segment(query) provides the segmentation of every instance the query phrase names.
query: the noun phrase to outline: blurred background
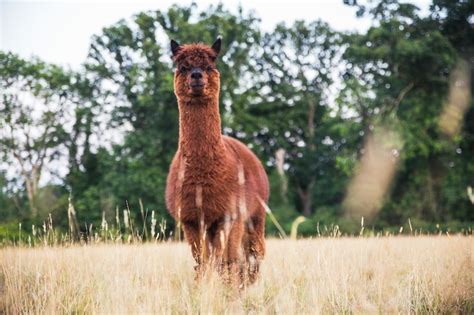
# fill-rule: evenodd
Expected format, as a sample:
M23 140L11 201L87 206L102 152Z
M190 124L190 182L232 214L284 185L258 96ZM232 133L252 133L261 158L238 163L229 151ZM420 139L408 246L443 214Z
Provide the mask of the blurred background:
M120 229L118 217L129 215L145 227L153 221L167 222L164 231L173 231L174 223L167 213L164 202L164 188L169 165L177 147L178 133L178 111L173 89L173 67L169 45L171 37L181 43L197 42L212 43L218 35L223 35L223 49L218 64L222 81L220 98L223 132L244 142L257 154L266 167L271 183L270 209L287 233L294 222L298 222L300 234L308 236L336 229L348 234L361 232L361 223L370 233L417 230L428 232L449 231L471 233L474 217L474 108L472 104L474 57L474 1L430 0L422 1L372 0L296 1L230 1L225 4L215 2L163 1L122 2L94 1L27 2L2 0L0 4L0 239L17 238L20 222L25 233L33 233L31 226L51 222L61 232L72 228L87 232L92 226ZM268 235L279 233L270 220L267 225Z

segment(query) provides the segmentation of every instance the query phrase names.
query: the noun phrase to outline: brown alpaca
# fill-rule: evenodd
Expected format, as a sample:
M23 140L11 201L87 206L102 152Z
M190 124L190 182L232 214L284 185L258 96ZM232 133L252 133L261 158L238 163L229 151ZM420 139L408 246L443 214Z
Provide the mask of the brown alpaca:
M170 41L176 69L174 77L174 87L179 109L179 146L171 165L167 180L166 195L166 204L171 215L182 224L186 239L191 246L193 256L197 263L196 269L199 273L208 262L214 263L220 270L232 276L247 277L252 283L257 277L260 262L265 252L264 228L265 224L265 211L262 203L267 202L269 191L268 179L262 165L256 156L243 144L235 139L222 135L219 108L220 75L214 64L220 50L221 42L220 37L211 47L201 44L180 45L174 41Z

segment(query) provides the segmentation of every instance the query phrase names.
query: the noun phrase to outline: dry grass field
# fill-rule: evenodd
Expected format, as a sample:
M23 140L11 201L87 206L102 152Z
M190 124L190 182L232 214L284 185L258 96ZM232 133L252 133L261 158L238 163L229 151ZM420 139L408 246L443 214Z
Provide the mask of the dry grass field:
M413 237L351 238L321 238L310 240L271 240L267 241L268 251L259 281L254 285L239 292L224 286L215 274L199 282L194 281L193 262L188 247L182 243L167 243L132 245L107 245L24 248L12 247L0 249L0 313L12 314L95 313L184 313L189 314L228 313L264 313L295 314L346 313L474 313L474 242L471 236L420 236Z

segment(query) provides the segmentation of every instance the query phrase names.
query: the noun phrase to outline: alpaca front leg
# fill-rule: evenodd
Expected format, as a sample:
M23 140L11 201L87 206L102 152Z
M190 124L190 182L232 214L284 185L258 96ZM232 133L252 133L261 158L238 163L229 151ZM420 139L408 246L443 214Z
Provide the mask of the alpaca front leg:
M228 256L228 247L229 237L233 223L232 217L230 215L226 215L223 219L217 221L211 229L211 234L213 235L212 246L212 258L215 265L220 273L224 272L227 266Z
M210 249L209 241L205 233L201 233L199 226L194 224L188 224L184 223L183 226L185 237L187 241L191 247L193 257L197 264L195 267L197 273L197 277L199 277L204 268L203 269L204 264L208 261Z
M240 284L242 281L242 243L244 232L244 226L242 222L235 220L230 230L229 237L227 245L227 269L229 273L229 280L234 284Z
M217 226L213 232L212 246L211 253L211 257L212 263L221 274L223 270L224 262L227 258L226 252L228 240L228 233L225 228L224 224L217 224Z

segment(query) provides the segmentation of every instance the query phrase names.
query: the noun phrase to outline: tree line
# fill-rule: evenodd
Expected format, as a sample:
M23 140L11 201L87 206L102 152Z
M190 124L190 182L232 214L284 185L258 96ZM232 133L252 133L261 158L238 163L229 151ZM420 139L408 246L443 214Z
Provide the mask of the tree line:
M173 69L168 44L171 37L182 43L197 42L211 43L219 34L223 37L223 52L218 64L222 82L220 98L223 132L248 144L265 165L271 181L270 208L286 230L300 214L308 219L300 227L304 234L314 234L316 225L336 224L352 232L356 225L346 209L357 208L376 229L403 225L407 220L428 228L440 223L458 229L470 227L474 219L473 205L468 190L474 183L474 112L471 99L474 62L474 1L433 0L428 15L420 16L417 6L393 0L370 1L364 4L345 0L358 16L372 19L372 26L363 33L338 32L322 21L297 21L291 24L280 23L270 32L260 31L259 17L240 8L234 14L222 4L202 10L196 6L172 6L168 10L143 12L106 28L92 37L88 55L80 69L72 70L35 59L27 60L9 52L0 52L0 153L3 165L0 172L0 234L4 236L18 229L18 222L39 223L50 214L59 227L67 228L68 199L70 195L80 223L100 225L103 216L113 219L117 209L139 209L139 202L170 222L164 203L164 191L167 171L178 140L178 113L173 88ZM381 190L371 203L366 201L375 188ZM389 173L381 184L373 179L383 172ZM382 151L370 147L370 143L382 143ZM379 152L386 152L376 159L370 156ZM270 223L267 230L276 231Z

